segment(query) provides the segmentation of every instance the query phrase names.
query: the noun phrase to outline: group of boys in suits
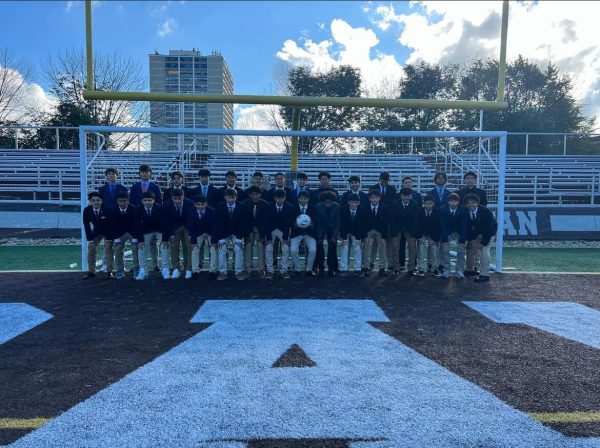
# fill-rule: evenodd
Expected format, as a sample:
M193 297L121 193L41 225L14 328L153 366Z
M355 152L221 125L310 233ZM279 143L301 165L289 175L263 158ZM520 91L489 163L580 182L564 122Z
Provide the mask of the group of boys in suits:
M273 278L279 261L279 275L285 279L292 276L351 275L362 277L373 272L377 258L379 276L397 275L401 272L422 277L429 271L433 277L451 277L449 249L453 241L457 246L456 278L475 275L475 282L489 281L490 245L496 230L495 218L487 206L486 192L475 187L477 176L473 171L464 175L465 187L453 193L446 188L446 173L437 173L434 178L435 187L423 196L412 188L412 177L404 177L400 191L390 184L389 172L381 172L378 182L365 192L361 190L360 177L353 175L348 178L349 189L340 195L331 185L331 174L320 172L317 189L308 189L306 173L297 173L294 189L287 187L284 173L276 173L274 187L264 190L262 172L253 173L252 186L244 190L238 186L235 171L225 173L225 185L219 189L210 183L211 172L206 169L199 169L199 184L193 188L184 184L184 175L178 171L171 173L171 187L163 191L151 180L153 170L148 164L139 167L140 180L129 189L118 183L118 171L112 167L106 170L106 182L99 190L88 195L90 205L82 212L87 243L88 272L84 279L95 278L97 248L104 239L107 278L125 278L124 249L127 240L132 246L134 279L144 281L152 270L159 270L165 279L192 278L204 268L220 281L228 276L228 261L232 261L236 278L242 280L254 275L267 279ZM341 253L338 258L337 245L341 240ZM303 264L299 258L302 251L306 256ZM149 255L153 265L148 266Z

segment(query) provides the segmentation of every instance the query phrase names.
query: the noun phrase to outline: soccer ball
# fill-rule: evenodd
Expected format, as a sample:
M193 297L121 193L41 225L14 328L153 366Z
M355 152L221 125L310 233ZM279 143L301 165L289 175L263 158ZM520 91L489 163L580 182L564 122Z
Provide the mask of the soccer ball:
M300 228L304 229L309 227L311 223L311 219L308 215L304 214L302 214L297 217L296 222L297 226Z

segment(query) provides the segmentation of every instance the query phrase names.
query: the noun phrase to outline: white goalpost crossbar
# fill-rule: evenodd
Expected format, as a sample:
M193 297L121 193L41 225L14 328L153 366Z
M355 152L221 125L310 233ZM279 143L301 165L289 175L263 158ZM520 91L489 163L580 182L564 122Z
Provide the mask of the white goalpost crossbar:
M102 126L79 126L80 158L81 214L87 205L88 168L87 163L87 133L132 133L155 134L183 134L223 136L290 137L354 138L399 138L403 137L414 138L487 138L498 139L499 144L497 173L498 177L496 218L498 223L498 228L496 236L496 257L495 272L502 272L504 221L504 209L507 133L503 131L304 131L246 130L194 128L154 127L147 128ZM83 223L81 229L81 239L82 243L81 252L82 270L87 270L87 243Z

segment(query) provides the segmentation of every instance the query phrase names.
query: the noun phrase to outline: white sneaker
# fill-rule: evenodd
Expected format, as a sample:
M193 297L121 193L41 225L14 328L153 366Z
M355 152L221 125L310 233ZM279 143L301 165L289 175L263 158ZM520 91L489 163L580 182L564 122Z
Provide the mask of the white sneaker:
M178 269L174 269L171 276L172 279L176 279L180 277L180 271Z
M164 280L172 278L170 276L169 269L167 268L163 268L162 271L162 275Z
M192 271L186 271L185 273L185 277L184 277L186 280L191 279L193 274Z
M456 274L457 279L464 279L465 277L464 273L462 272L464 271L457 271Z
M138 274L135 279L136 280L145 280L147 277L147 275L145 270L146 269L140 268Z
M442 275L443 278L445 279L449 279L450 277L450 272L449 270L445 270Z

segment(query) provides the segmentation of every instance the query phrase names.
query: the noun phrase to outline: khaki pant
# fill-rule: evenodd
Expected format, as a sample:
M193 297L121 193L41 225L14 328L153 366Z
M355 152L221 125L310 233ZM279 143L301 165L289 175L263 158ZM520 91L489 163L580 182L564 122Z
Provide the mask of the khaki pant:
M96 271L96 266L97 250L104 237L100 236L92 240L87 242L87 254L88 272L95 273ZM105 241L104 245L105 247L105 252L108 250L108 246L112 246L112 241Z
M438 244L434 241L428 236L422 236L418 241L418 266L419 270L427 271L428 264L432 264L432 269L437 269L438 263Z
M361 240L356 238L353 234L349 234L347 240L343 240L342 243L341 253L339 265L340 265L340 271L345 272L349 271L349 266L351 249L353 249L354 263L354 272L360 272L362 265L362 257Z
M485 246L481 249L476 249L473 244L473 242L481 242L483 236L479 235L475 240L469 241L467 248L466 260L467 270L474 270L476 262L477 257L481 258L480 259L480 274L485 276L489 275L491 259L490 249L491 247L491 239L487 246Z
M106 245L107 265L107 270L112 271L112 260L114 254L114 262L116 271L124 271L124 251L125 243L129 241L132 248L132 253L133 265L135 269L139 269L139 261L137 243L133 243L133 236L127 233L114 240L110 247Z
M184 271L192 271L191 252L191 244L188 231L185 226L181 226L174 231L174 235L170 237L171 260L172 268L175 269L181 269L180 258L180 246L183 246Z
M226 274L228 270L228 245L233 245L234 257L234 269L236 274L241 273L244 267L243 264L243 242L236 242L236 238L233 234L225 239L225 243L219 243L218 248L219 271Z
M388 263L391 269L399 271L400 267L400 242L402 237L404 237L408 248L407 270L412 272L415 268L415 261L417 257L417 248L416 239L411 236L409 232L402 232L396 236L391 238L389 246L391 248L388 252L389 256Z
M268 272L273 273L275 268L274 263L274 241L279 240L281 245L281 273L286 272L288 268L289 258L289 253L290 249L289 244L283 244L283 234L281 230L277 229L272 231L271 235L273 240L267 242L265 250L266 266ZM276 257L275 259L275 265L276 263Z
M453 241L456 242L457 248L456 271L461 271L461 272L465 270L465 262L466 248L464 243L459 243L459 237L458 233L454 232L448 236L448 242L441 244L440 253L440 258L439 262L444 266L444 270L449 273L451 271L450 264L450 246Z
M257 269L259 272L264 270L265 261L264 259L265 251L263 242L261 242L258 229L255 226L244 242L244 256L245 268L248 273L252 272L253 250L254 242L257 246Z
M370 230L367 235L366 249L364 252L365 256L363 262L363 267L368 268L374 264L377 255L377 251L379 251L379 269L385 269L387 262L387 254L386 241L378 230Z
M291 239L291 247L290 249L292 261L292 267L296 272L300 272L301 270L299 255L299 248L301 243L304 242L307 251L305 271L312 271L316 257L317 245L316 239L306 234L304 235L300 235Z
M210 235L205 233L197 237L196 241L193 243L191 257L192 271L195 273L199 273L201 268L201 262L204 258L204 245L209 246L209 272L213 273L217 272L218 259L216 247L215 245L211 245L210 240Z
M148 252L152 253L153 248L158 252L157 246L162 237L160 232L152 232L144 235L144 244L143 248L138 248L139 268L148 271L147 266L147 260ZM169 252L168 243L161 244L160 259L160 267L169 269ZM154 260L154 256L152 256L152 261L153 263L152 268L159 266Z

